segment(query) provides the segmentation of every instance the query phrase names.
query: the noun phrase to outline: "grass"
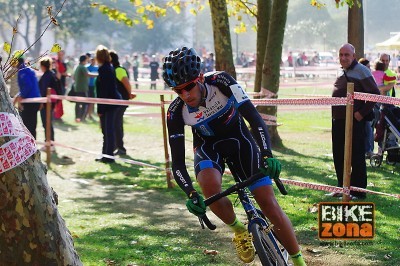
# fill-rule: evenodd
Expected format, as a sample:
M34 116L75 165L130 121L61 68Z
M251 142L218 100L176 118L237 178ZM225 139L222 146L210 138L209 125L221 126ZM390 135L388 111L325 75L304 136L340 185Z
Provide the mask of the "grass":
M129 158L156 166L162 169L143 167L122 162L112 165L94 163L95 155L57 147L57 156L66 155L72 157L76 163L72 165L52 165L48 174L49 184L58 192L60 200L59 209L75 239L75 245L84 265L239 265L230 242L231 232L210 213L210 218L218 227L216 231L202 230L196 218L189 213L184 205L185 197L179 188L167 189L164 168L164 157L161 118L128 117L125 121L125 140ZM393 197L368 195L368 200L376 204L376 238L371 241L319 241L317 234L317 214L308 211L315 204L333 199L325 197L325 192L292 186L287 186L290 195L282 196L276 192L279 202L292 221L305 257L310 265L400 265L400 223L398 219L399 200ZM278 111L278 121L284 124L278 128L285 147L273 152L282 162L282 178L331 185L336 185L336 180L331 152L330 127L330 107L319 108L309 111L293 109ZM65 102L64 123L56 123L56 141L90 151L100 152L102 138L98 124L93 122L75 124L73 114L73 104ZM399 166L389 166L384 163L380 168L367 167L369 190L399 194ZM158 107L145 107L138 109L132 107L130 111L156 113L161 111ZM137 100L159 102L158 95L139 95ZM188 133L186 157L191 161L192 151ZM204 250L216 250L220 253L215 256L202 254ZM300 93L299 89L284 89L287 94ZM227 175L224 187L232 183ZM44 136L40 128L39 141ZM236 207L243 218L240 207ZM316 90L306 89L308 93Z

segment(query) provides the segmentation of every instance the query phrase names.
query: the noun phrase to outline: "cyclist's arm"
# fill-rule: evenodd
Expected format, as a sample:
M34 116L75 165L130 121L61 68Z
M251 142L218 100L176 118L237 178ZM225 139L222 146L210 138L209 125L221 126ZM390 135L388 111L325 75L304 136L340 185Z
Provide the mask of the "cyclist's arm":
M191 179L189 175L186 167L185 158L185 149L184 128L184 124L180 110L182 108L177 108L178 99L172 103L168 111L167 121L169 144L170 144L172 164L172 169L173 175L175 180L179 186L188 196L194 190Z
M252 134L260 148L262 156L264 157L266 156L270 158L273 157L271 148L270 139L267 126L254 106L250 100L248 100L240 105L238 109L241 114L249 123L251 128Z

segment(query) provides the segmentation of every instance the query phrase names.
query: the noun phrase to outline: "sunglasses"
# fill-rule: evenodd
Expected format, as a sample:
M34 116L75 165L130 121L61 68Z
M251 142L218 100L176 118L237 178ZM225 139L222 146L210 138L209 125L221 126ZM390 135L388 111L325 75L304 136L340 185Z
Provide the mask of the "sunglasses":
M180 95L181 93L182 95L183 90L184 90L188 92L190 91L196 86L197 80L195 81L190 83L184 87L182 88L175 88L173 89L176 93Z

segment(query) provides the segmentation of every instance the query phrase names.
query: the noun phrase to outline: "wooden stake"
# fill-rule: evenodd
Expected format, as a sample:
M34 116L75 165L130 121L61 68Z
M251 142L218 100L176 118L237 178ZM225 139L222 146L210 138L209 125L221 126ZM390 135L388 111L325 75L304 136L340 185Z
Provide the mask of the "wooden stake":
M165 106L164 95L160 95L161 110L162 122L163 135L164 147L165 161L165 165L167 180L167 186L168 188L172 188L175 186L174 185L171 180L172 179L171 177L170 164L168 148L167 135L166 125Z
M344 157L343 180L343 187L345 191L348 191L350 184L352 168L352 149L353 127L353 121L354 117L353 110L354 88L354 83L349 82L347 85L347 98L352 100L347 102L346 107L346 111L345 134L345 142ZM343 192L342 202L349 202L351 196Z

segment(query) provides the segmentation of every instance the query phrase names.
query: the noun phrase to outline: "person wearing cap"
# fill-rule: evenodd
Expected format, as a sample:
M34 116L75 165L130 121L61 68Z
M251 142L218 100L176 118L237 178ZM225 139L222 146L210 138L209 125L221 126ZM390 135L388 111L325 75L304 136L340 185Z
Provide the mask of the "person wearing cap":
M181 47L172 51L164 58L163 67L163 79L179 96L170 104L167 115L168 134L172 160L172 172L177 183L187 196L186 206L191 213L197 216L205 215L206 209L203 196L194 187L190 176L187 170L185 154L185 134L184 125L192 127L195 175L203 195L209 197L221 191L222 179L226 163L233 174L245 178L261 172L265 176L249 188L262 211L274 225L274 231L291 256L295 266L305 265L291 222L279 205L274 195L271 178L279 178L281 167L279 160L272 155L271 146L267 126L243 89L232 76L223 71L209 72L205 74L201 73L201 59L193 48ZM255 254L250 235L244 225L236 216L231 202L228 198L224 197L210 205L212 212L222 220L234 233L233 241L239 258L246 263L253 262ZM252 131L247 127L245 120L251 125Z

